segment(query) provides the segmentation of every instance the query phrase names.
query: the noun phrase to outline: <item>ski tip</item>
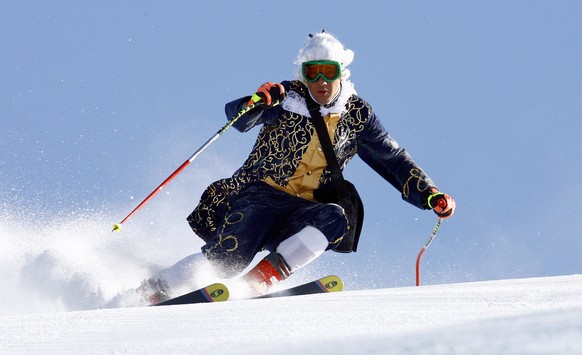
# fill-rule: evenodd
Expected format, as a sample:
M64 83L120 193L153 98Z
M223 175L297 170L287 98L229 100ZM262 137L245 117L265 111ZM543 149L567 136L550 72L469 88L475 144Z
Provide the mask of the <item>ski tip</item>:
M320 279L319 281L327 293L328 292L338 292L343 290L344 288L344 284L340 277L334 275L330 275Z
M119 224L114 224L113 227L112 232L119 232L121 229L121 225Z
M213 302L220 302L228 300L229 296L229 292L227 286L221 283L215 283L204 288L205 291L208 296L210 301Z

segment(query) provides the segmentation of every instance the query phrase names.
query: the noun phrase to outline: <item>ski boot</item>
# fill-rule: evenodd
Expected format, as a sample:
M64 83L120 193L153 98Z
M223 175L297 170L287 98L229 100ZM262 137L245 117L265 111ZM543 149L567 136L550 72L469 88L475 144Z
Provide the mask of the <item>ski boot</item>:
M252 295L265 295L273 285L286 279L291 275L291 270L279 253L271 252L257 264L257 265L240 279L247 284Z
M169 288L168 284L164 280L160 279L149 278L149 279L142 281L140 286L135 291L140 294L144 302L150 305L156 304L170 299Z

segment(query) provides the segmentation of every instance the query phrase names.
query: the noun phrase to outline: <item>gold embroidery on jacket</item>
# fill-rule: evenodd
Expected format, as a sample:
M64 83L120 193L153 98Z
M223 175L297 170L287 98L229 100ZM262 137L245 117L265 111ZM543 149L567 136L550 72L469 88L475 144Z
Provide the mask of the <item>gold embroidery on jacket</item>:
M418 169L414 168L410 170L410 175L409 177L404 184L402 188L402 195L406 198L408 198L410 193L410 188L409 184L413 179L417 179L415 185L418 192L422 192L426 191L429 187L428 183L422 178L421 173Z
M271 186L290 194L309 200L314 200L313 193L319 186L321 177L327 164L317 132L313 130L311 138L300 162L296 169L294 174L286 180L287 184L284 186L279 185L270 177L265 178L265 182ZM338 138L335 134L338 123L341 117L339 114L328 114L324 119L327 130L332 140Z

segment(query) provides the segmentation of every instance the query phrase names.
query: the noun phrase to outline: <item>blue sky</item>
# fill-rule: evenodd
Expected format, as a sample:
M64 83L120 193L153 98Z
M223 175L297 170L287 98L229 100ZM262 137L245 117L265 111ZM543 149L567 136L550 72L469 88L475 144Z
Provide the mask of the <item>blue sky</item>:
M401 143L444 191L456 197L458 210L454 218L444 223L435 241L425 256L424 279L430 283L581 273L580 200L582 109L582 3L575 1L407 1L314 3L307 1L257 3L256 7L243 2L137 1L6 1L0 12L0 194L4 231L8 219L15 219L31 232L6 233L1 239L21 238L32 244L44 227L66 222L72 214L103 222L103 229L89 236L94 239L120 238L107 232L225 123L223 103L253 92L262 82L294 78L294 58L308 33L326 28L356 53L351 76L359 95L369 101L389 132ZM397 192L357 159L346 169L346 176L359 187L366 206L366 224L359 252L352 255L325 254L312 268L334 271L360 287L413 285L415 256L436 223L436 216L403 203ZM169 248L156 262L168 265L201 246L184 221L208 183L231 174L246 157L258 130L243 134L229 130L161 194L125 225L125 249L138 242L143 249ZM67 229L73 234L79 221Z

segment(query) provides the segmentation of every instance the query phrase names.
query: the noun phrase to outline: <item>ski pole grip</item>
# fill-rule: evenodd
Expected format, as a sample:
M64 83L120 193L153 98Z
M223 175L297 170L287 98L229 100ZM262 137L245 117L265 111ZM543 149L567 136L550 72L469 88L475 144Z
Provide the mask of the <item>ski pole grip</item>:
M443 195L443 197L437 198L437 205L442 208L443 208L443 209L447 207L447 205L448 205L446 200Z
M429 196L427 201L430 208L433 209L436 207L446 208L448 204L445 198L445 195L441 192L438 192L434 193Z

